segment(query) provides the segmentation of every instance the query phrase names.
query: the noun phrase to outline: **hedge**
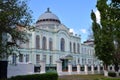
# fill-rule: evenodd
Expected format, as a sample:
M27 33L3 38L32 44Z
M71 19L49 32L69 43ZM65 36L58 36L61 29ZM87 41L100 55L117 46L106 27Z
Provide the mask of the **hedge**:
M58 74L56 73L46 73L44 74L39 74L27 75L17 76L9 78L8 80L58 80Z
M114 72L108 72L108 76L112 77L116 77L116 73Z

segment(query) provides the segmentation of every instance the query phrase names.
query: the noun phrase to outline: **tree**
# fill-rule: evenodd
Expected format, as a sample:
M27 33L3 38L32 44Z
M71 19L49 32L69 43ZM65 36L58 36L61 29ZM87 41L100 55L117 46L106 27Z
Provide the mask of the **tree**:
M0 0L0 29L1 27L0 32L0 79L3 78L7 78L7 61L6 61L9 55L13 53L14 46L15 48L17 45L17 40L26 41L27 39L25 33L26 35L26 30L29 29L30 29L30 24L32 21L31 11L29 9L27 5L27 1L21 0ZM7 37L8 33L12 38L12 41L11 42L7 42L8 36ZM19 30L18 27L21 28L19 27L23 28L23 27L25 28L23 32L23 30Z
M120 14L119 16L120 12L120 1L118 0L98 0L96 6L100 13L101 21L100 19L100 23L99 25L96 21L96 17L93 11L91 13L91 19L93 20L92 27L95 43L95 51L96 55L98 58L99 59L103 61L103 63L107 65L112 64L118 65L120 62L120 43L119 45L120 39Z
M101 16L101 20L99 25L96 21L96 17L94 12L92 10L91 17L92 21L93 19L92 28L94 37L95 45L95 54L98 58L98 59L102 60L104 65L104 69L107 70L107 65L111 64L113 59L112 55L114 51L113 37L112 33L112 31L113 33L112 28L108 22L109 22L108 18L109 18L108 14L109 16L108 9L109 9L107 4L107 0L98 0L97 3L97 8L99 11Z
M110 9L111 9L110 13L111 12L110 18L111 16L111 20L110 23L111 21L113 28L114 26L113 36L114 34L114 39L115 51L113 56L114 56L113 64L115 64L115 70L118 71L119 69L118 65L120 64L120 1L118 0L111 0Z

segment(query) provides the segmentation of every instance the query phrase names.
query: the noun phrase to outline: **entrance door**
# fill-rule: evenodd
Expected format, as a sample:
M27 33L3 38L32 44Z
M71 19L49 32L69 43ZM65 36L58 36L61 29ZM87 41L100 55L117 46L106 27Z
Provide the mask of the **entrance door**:
M63 71L67 71L68 69L68 60L66 59L62 59L62 69Z

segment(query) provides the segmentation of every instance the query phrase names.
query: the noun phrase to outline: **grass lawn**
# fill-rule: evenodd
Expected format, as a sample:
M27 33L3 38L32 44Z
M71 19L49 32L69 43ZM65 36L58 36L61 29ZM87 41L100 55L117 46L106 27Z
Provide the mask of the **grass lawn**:
M64 76L59 76L59 79L57 80L120 80L120 78L115 78L105 77L102 75L66 75Z

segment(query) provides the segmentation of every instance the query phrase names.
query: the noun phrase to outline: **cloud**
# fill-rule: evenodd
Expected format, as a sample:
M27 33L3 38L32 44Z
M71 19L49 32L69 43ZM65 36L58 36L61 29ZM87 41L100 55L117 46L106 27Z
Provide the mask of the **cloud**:
M69 32L73 32L74 30L73 29L69 29Z
M80 29L80 32L84 34L88 33L87 32L87 30L85 29Z
M97 18L97 23L100 23L100 12L97 10L95 10L96 20Z
M75 33L74 29L69 29L69 32Z

